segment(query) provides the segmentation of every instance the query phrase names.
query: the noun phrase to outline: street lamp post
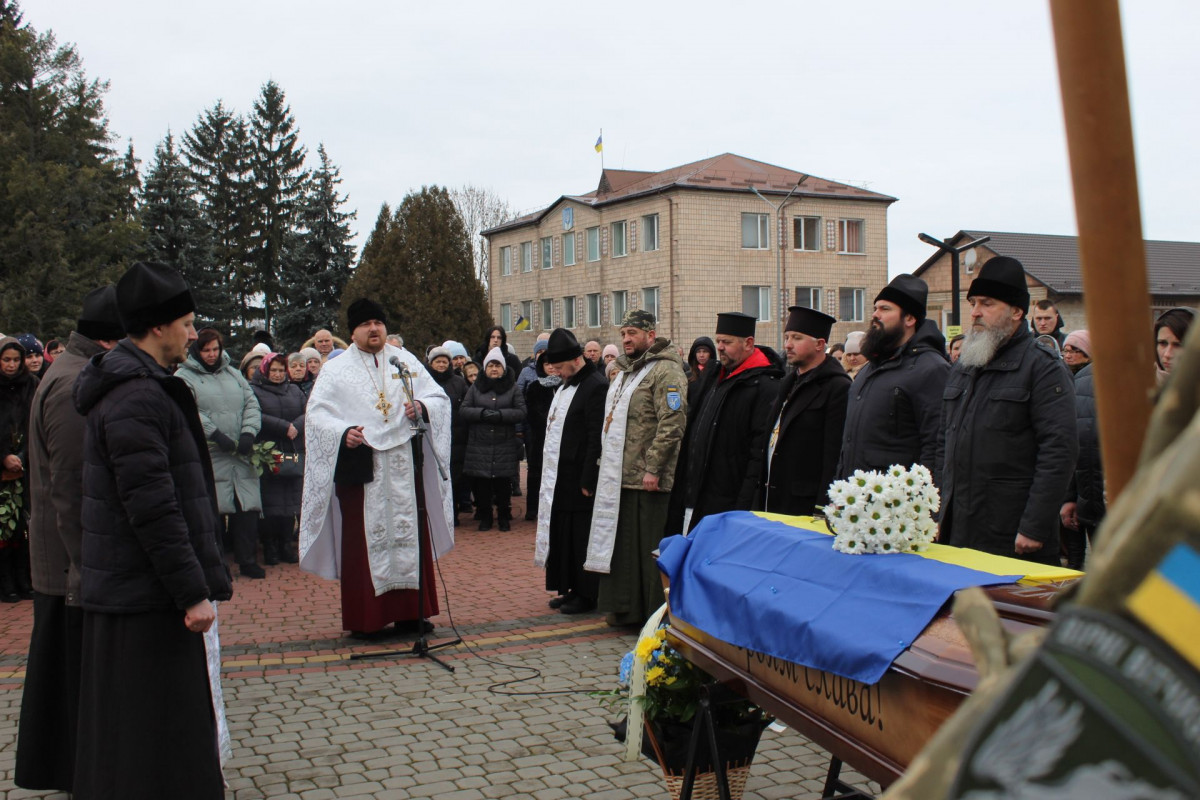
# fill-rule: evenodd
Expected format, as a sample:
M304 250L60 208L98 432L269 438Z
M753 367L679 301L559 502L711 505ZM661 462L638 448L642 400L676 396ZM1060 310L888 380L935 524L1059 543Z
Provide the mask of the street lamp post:
M952 266L952 294L950 326L960 326L960 254L990 241L990 236L985 236L956 247L950 244L949 240L943 241L921 232L918 237L922 242L939 248L940 252L947 252L951 254Z
M777 206L760 193L756 187L750 186L751 190L762 200L776 210L776 230L777 270L776 279L777 349L778 353L783 354L783 312L787 305L783 301L782 270L782 252L785 235L783 229L782 210L787 202L803 181L807 179L808 175L801 175L795 185Z

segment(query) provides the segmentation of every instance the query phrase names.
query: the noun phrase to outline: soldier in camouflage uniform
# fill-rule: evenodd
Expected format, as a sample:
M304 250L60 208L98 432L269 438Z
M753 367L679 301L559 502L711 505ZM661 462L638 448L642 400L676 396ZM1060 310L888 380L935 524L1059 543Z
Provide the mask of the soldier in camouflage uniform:
M633 310L622 321L620 331L625 354L617 359L618 373L610 385L607 399L600 476L585 569L601 573L598 606L607 612L609 625L641 625L664 600L660 575L650 555L661 539L680 447L686 423L686 381L681 360L668 339L655 337L656 317L644 310Z

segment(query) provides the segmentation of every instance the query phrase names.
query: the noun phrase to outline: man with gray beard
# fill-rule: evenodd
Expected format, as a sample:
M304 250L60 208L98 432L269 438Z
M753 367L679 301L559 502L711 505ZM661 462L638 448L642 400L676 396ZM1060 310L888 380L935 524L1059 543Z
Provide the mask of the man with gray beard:
M985 263L968 290L971 323L960 355L951 372L943 393L942 423L938 443L942 505L941 542L1048 564L1058 564L1059 548L1058 510L1074 469L1078 448L1074 425L1074 388L1071 374L1056 355L1036 342L1026 322L1030 300L1025 272L1019 260L998 256Z

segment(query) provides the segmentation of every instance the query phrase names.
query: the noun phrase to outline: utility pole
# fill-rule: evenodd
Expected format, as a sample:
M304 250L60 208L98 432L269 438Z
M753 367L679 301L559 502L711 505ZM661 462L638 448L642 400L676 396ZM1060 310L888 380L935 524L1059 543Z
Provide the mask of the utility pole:
M760 193L756 187L750 186L751 190L764 202L773 208L776 212L776 229L777 271L775 284L777 303L777 352L783 354L783 339L784 313L787 305L782 284L782 252L786 237L783 225L782 210L803 181L807 179L808 175L801 175L795 185L777 206Z
M952 264L952 289L951 314L949 326L961 328L960 315L960 254L990 241L990 236L985 236L981 238L956 247L950 244L949 240L943 241L921 232L918 236L920 241L939 248L940 252L950 252Z

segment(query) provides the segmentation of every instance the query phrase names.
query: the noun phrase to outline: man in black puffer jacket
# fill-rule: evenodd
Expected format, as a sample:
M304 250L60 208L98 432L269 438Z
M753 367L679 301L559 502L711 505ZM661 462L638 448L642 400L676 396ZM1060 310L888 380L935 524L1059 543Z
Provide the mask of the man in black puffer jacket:
M212 602L231 597L231 578L218 550L218 517L211 465L195 401L187 386L169 370L184 360L189 344L196 339L192 297L183 277L165 265L137 263L117 283L117 304L128 338L84 367L73 390L77 410L88 417L84 444L81 581L84 620L78 754L74 790L77 797L166 798L224 798L204 635L216 619Z

